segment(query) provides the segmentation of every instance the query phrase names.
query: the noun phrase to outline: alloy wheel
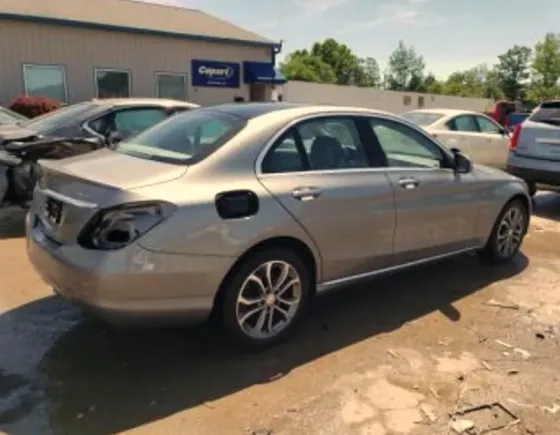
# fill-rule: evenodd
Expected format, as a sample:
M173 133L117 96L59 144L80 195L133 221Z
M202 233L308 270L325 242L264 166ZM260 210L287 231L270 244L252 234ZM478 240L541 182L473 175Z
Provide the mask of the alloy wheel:
M514 255L519 248L522 241L525 228L525 217L523 211L517 206L513 206L505 213L499 225L496 238L496 247L499 254L503 259Z
M282 332L291 324L297 313L302 300L302 294L301 279L295 267L284 261L275 260L264 263L255 269L244 281L238 294L236 305L236 316L238 324L245 334L253 339L261 340L273 338Z

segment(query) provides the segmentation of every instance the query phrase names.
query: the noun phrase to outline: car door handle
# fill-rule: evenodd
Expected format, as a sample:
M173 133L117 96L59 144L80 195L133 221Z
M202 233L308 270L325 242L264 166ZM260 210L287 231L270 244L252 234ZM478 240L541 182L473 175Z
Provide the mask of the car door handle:
M315 199L320 196L322 192L319 188L309 186L307 187L301 187L295 188L292 192L292 196L296 199L304 201Z
M407 189L412 189L417 187L420 183L418 179L410 177L411 178L406 177L404 178L400 178L398 182L401 187Z

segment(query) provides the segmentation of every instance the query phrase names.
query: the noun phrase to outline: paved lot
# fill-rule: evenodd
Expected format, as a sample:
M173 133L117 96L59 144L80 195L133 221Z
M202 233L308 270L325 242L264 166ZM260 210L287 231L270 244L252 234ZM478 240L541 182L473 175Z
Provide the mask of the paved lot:
M296 340L259 354L239 354L206 328L156 331L116 331L86 316L65 302L54 297L27 264L18 213L2 217L0 244L0 430L10 434L42 434L101 435L123 432L137 434L370 434L449 434L449 413L498 401L520 420L502 413L473 412L458 419L455 425L472 423L480 430L484 425L509 426L491 433L559 434L560 406L560 195L544 194L537 199L537 213L522 253L514 264L497 268L481 267L475 258L468 256L369 283L322 299Z

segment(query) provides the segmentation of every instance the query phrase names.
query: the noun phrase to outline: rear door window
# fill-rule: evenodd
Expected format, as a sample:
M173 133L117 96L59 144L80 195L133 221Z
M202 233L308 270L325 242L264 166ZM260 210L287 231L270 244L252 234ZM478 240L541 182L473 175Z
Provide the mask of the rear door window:
M477 116L476 118L479 128L482 133L493 134L501 134L502 130L502 129L499 125L487 118L482 116Z
M462 115L455 118L448 122L448 126L452 131L465 132L479 132L479 128L474 116L470 115Z

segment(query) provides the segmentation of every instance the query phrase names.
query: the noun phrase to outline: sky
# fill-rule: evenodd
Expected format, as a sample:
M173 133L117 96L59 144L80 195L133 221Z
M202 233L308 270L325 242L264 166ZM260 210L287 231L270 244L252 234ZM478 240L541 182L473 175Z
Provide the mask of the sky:
M307 48L317 41L332 37L346 44L359 56L375 58L383 70L391 53L401 39L408 45L412 45L425 59L427 72L432 72L439 78L445 78L452 72L482 64L493 65L497 60L497 56L516 44L532 46L549 31L560 32L560 0L445 0L194 0L144 0L156 3L169 4L202 10L276 41L283 41L282 54L279 59L296 49Z

